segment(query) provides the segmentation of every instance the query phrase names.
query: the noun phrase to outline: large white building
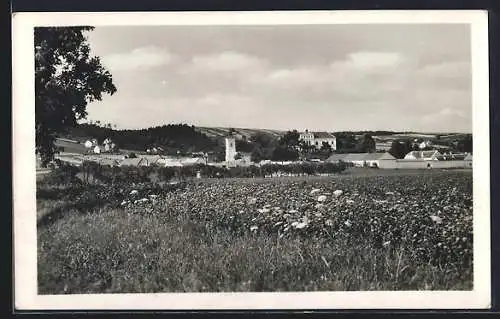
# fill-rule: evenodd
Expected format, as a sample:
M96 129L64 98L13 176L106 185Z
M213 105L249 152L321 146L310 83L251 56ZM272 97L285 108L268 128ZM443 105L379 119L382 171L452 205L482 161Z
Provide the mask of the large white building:
M322 146L325 141L330 146L332 150L336 150L336 138L333 134L326 132L310 132L307 130L304 132L300 133L299 137L300 138L298 139L303 141L309 145L316 147L317 149L321 149Z

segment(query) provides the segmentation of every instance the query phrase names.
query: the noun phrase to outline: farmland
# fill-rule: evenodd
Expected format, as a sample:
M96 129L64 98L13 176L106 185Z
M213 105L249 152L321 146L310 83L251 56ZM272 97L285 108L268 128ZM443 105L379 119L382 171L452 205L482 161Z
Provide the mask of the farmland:
M450 171L392 172L373 170L368 174L359 171L327 177L200 179L173 184L148 181L134 184L127 180L88 184L69 179L55 177L53 172L37 182L38 241L38 281L40 294L79 293L264 291L373 290L457 290L472 289L472 173L465 170Z

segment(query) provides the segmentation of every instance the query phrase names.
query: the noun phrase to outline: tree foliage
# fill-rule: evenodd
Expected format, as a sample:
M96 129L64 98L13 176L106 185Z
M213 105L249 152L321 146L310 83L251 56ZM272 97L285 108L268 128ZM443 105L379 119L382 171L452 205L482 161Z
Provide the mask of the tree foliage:
M365 134L359 143L358 146L359 151L363 153L371 153L375 152L376 148L376 144L373 138L370 134Z
M117 91L113 83L111 74L102 66L99 57L90 55L90 47L84 33L93 30L93 27L37 27L34 32L35 74L36 142L36 150L40 155L44 166L53 158L55 151L54 141L56 134L64 132L70 127L75 125L78 120L86 118L87 114L86 107L89 102L101 100L104 94L113 94Z

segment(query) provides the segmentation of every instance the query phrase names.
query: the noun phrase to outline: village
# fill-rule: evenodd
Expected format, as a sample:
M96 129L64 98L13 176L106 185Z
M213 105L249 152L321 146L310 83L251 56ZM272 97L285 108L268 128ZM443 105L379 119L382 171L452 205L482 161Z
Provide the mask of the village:
M472 152L453 152L445 149L441 146L433 144L430 140L414 139L415 149L410 151L402 158L397 158L391 154L386 146L387 140L377 138L375 150L368 152L338 152L336 135L326 132L312 132L306 130L299 135L299 142L312 149L319 150L327 146L331 153L327 158L320 159L316 158L274 161L269 159L253 161L249 152L242 152L236 148L237 141L242 139L241 135L231 132L224 137L225 155L223 160L218 160L208 152L196 152L183 156L164 155L163 147L154 147L148 148L141 152L118 150L115 143L109 138L104 139L100 145L96 139L88 139L83 142L62 138L56 139L56 144L61 151L55 156L56 160L72 165L81 166L84 161L96 162L101 165L116 166L148 166L179 167L197 165L209 165L221 167L230 167L272 164L285 165L296 164L304 162L335 163L343 162L350 166L386 169L427 169L438 168L442 169L463 168L472 168ZM300 149L299 145L294 148Z

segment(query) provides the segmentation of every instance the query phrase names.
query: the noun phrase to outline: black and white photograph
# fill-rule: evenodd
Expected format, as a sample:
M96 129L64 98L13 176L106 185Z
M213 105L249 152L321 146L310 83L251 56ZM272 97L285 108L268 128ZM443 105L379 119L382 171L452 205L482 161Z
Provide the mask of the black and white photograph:
M349 13L287 13L248 14L222 22L209 14L160 16L111 14L88 19L82 14L52 20L46 15L30 21L26 40L18 45L19 73L32 75L23 82L14 73L14 89L21 114L14 121L16 141L15 171L31 174L16 183L30 197L18 199L16 227L32 234L16 238L16 269L31 263L23 278L39 297L95 296L94 302L127 294L146 296L192 296L199 307L218 305L211 298L231 293L240 298L224 307L259 307L250 300L261 293L262 308L296 306L307 308L303 300L318 299L310 307L344 307L327 293L349 294L345 307L378 307L376 295L390 292L379 305L397 307L399 293L408 307L459 307L489 307L489 175L487 44L486 16L480 12L400 13L371 14L351 13L353 23L348 22ZM297 294L312 296L300 300ZM117 303L128 308L123 299Z

